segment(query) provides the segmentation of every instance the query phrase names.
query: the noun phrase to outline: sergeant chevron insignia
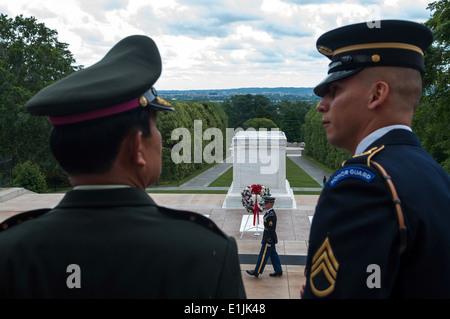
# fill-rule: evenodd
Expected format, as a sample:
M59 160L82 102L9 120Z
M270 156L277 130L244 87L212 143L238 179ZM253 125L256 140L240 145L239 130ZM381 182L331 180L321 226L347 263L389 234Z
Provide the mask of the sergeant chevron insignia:
M319 297L324 297L330 294L334 290L339 264L335 257L328 236L322 244L315 254L312 260L311 272L310 279L310 283L311 289L314 294Z

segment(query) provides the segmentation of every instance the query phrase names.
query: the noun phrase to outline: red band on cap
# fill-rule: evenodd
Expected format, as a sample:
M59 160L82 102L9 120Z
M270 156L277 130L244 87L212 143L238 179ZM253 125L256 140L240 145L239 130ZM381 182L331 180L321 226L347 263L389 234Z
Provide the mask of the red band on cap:
M127 111L140 106L139 99L136 98L130 101L110 107L105 108L81 113L62 116L53 116L49 117L50 123L53 125L61 125L75 123L89 120L104 117L115 114Z

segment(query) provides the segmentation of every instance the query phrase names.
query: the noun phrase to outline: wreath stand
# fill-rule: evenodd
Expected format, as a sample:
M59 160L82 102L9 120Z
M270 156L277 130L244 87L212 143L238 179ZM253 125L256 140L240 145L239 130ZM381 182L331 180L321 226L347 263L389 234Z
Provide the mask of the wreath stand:
M242 229L240 238L241 240L243 236L245 232L247 232L256 229L254 236L260 236L259 229L262 229L263 231L263 227L260 227L259 224L262 217L258 211L258 215L256 219L257 222L255 222L255 214L247 214L245 223L243 229ZM255 198L255 203L259 202L258 201L258 194L254 194ZM251 222L249 226L249 220L251 220L252 216L254 220L254 224L252 223Z
M241 234L240 239L242 239L244 233L250 231L254 229L256 229L254 236L260 236L259 229L263 229L263 227L259 227L259 223L258 222L255 226L251 224L250 224L248 228L247 225L249 224L249 220L255 215L249 214L247 214L246 219L243 230L242 230ZM258 216L261 217L263 216Z

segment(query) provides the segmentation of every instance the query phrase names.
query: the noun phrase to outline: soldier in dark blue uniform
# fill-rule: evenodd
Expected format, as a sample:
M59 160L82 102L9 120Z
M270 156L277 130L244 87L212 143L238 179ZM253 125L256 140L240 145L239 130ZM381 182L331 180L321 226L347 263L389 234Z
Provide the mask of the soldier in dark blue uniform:
M270 257L274 269L274 273L271 273L270 276L275 277L282 276L282 272L281 263L278 254L276 250L277 239L276 228L277 218L276 213L273 207L275 199L276 198L268 196L264 198L265 203L264 207L266 211L264 215L264 229L263 236L261 242L261 248L257 263L253 271L247 270L246 272L251 275L257 277L262 274L269 257Z
M244 298L245 294L237 252L236 241L224 233L209 219L193 212L173 210L157 205L144 189L157 180L161 171L161 136L156 123L156 111L174 111L173 107L158 96L153 86L161 74L161 57L154 41L147 36L130 36L117 43L102 60L90 67L74 73L39 92L26 105L31 114L49 117L53 127L50 144L54 155L60 164L68 173L74 189L66 193L61 202L53 209L33 211L16 215L0 224L0 298Z
M314 89L322 99L316 109L324 115L322 121L330 144L350 151L355 156L345 162L329 179L318 201L311 228L306 269L306 283L302 291L303 298L450 298L450 179L448 173L425 151L410 127L414 111L418 107L422 91L422 78L424 71L424 52L432 43L432 31L420 24L406 21L380 20L380 28L371 28L365 23L347 26L324 33L317 41L318 50L331 60L328 77Z

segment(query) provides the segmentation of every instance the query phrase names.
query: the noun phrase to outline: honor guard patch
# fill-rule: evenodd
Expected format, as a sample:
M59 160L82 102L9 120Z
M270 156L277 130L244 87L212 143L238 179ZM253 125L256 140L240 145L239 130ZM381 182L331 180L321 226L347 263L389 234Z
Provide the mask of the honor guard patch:
M313 257L312 262L310 279L310 283L311 289L314 294L319 297L324 297L330 294L334 290L339 264L335 257L328 236Z
M375 178L375 174L366 169L359 167L344 167L338 171L331 177L329 181L329 185L332 187L341 180L349 178L356 178L364 181L368 183L369 183Z

